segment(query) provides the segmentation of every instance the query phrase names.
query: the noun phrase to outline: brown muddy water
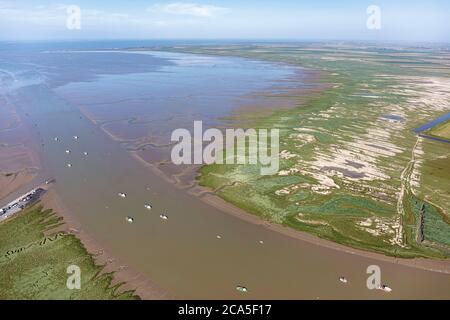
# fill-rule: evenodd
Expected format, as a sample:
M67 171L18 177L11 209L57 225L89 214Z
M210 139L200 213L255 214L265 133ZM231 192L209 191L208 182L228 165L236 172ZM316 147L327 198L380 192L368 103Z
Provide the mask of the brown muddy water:
M31 75L36 81L29 81L30 74L21 75L28 83L3 93L32 130L42 159L41 179L56 178L55 188L64 204L80 222L86 232L115 255L178 298L237 299L317 299L450 298L450 275L428 271L348 253L290 237L267 228L262 224L251 223L210 205L163 178L125 150L149 142L154 148L166 144L172 129L178 127L192 128L192 120L204 120L209 127L220 123L219 119L241 104L249 102L245 96L260 90L267 90L279 80L286 80L294 71L289 68L232 58L216 58L177 54L155 53L151 55L108 53L55 53L55 59L33 58ZM95 77L83 78L83 67L92 71L88 63L80 62L89 59L107 60L110 65L133 61L142 66L141 71L120 70L115 72L96 66ZM366 289L366 270L369 265L379 265L382 272L382 281L394 290L390 293ZM49 68L57 59L75 61L80 64L74 75L67 75ZM236 286L247 286L248 293L237 292ZM18 75L20 68L3 67ZM166 153L158 152L154 159L164 159ZM339 281L339 276L346 276L348 284ZM134 223L127 223L126 216L134 217ZM147 202L153 206L152 211L143 207ZM161 220L160 214L167 214L168 220ZM125 198L117 196L122 192L127 194ZM153 156L149 153L149 163Z

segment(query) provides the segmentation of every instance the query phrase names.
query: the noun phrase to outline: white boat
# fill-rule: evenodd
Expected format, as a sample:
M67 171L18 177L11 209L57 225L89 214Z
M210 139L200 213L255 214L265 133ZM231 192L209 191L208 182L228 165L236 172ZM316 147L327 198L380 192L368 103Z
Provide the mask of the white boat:
M123 198L127 197L126 196L126 194L124 193L118 193L119 196Z
M56 137L55 136L54 141L59 141L59 139L60 138Z
M168 220L168 216L164 214L162 214L161 213L160 218L164 220Z
M383 291L386 292L392 292L392 289L386 285L380 285L382 286L378 287L378 289Z
M261 240L260 239L259 244L264 244L264 242L265 241Z
M88 155L88 152L83 152L83 155L86 156Z
M69 168L73 167L72 166L72 164L68 163L67 166Z
M217 239L221 239L222 238L221 235L217 235L216 237Z
M134 219L135 218L130 217L126 217L126 221L129 223L133 223Z
M248 292L248 289L246 287L242 286L237 286L236 289L237 290L244 293Z
M340 282L345 283L346 283L349 281L344 277L343 276L339 278Z
M76 140L77 140L80 138L76 135L72 137Z
M152 208L153 207L149 204L145 204L145 206L144 206L147 210L151 210Z
M65 152L66 154L70 154L72 152L70 150L66 150Z

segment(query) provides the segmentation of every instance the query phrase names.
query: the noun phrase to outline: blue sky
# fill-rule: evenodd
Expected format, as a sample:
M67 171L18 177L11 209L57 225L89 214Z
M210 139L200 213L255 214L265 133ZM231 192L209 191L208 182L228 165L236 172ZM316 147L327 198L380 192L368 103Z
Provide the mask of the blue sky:
M312 1L294 0L223 0L155 1L133 0L66 0L0 0L0 39L5 40L62 39L288 39L309 40L313 39L362 40L450 41L450 0L316 0ZM67 8L71 5L77 5L81 11L81 29L69 30L66 25L67 19ZM377 5L381 11L381 30L368 29L366 23L369 16L366 11L370 5Z

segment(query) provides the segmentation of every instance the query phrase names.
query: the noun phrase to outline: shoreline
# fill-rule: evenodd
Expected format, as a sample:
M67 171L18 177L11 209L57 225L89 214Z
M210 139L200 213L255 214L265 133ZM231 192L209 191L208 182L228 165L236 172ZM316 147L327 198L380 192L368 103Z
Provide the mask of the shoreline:
M409 259L393 257L374 252L354 248L347 246L298 230L279 224L273 223L262 219L258 216L252 214L230 203L215 195L212 195L208 189L209 193L198 196L199 199L237 218L250 223L255 224L288 237L307 242L311 244L328 248L349 254L355 255L385 262L391 263L438 273L450 274L450 260L419 258L413 258Z
M250 213L242 209L214 194L214 190L207 187L200 186L197 181L193 182L193 186L187 187L170 178L162 171L152 164L145 161L136 155L132 154L135 159L158 175L160 178L165 180L177 188L184 191L203 202L247 223L254 224L287 237L307 242L311 244L335 250L346 253L376 260L405 266L418 269L439 273L450 274L450 260L419 258L415 258L407 259L384 255L385 254L350 247L333 241L321 238L315 235L265 220L258 216Z
M175 299L175 297L164 289L151 280L148 276L138 271L131 266L127 265L124 261L118 258L107 248L85 231L81 225L64 205L54 189L50 187L43 196L40 201L45 209L51 209L59 216L63 218L63 224L58 228L52 230L52 232L62 231L74 235L82 244L89 254L90 254L97 265L103 266L102 273L112 273L112 279L111 286L121 284L117 292L122 292L131 290L143 300L162 300Z

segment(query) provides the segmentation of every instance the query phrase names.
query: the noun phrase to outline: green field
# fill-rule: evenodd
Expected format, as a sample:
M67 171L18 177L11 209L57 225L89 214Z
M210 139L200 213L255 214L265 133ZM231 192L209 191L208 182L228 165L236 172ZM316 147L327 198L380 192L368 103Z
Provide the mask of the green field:
M248 116L254 128L280 128L280 150L289 156L281 159L280 171L277 175L261 176L257 165L211 165L203 167L198 178L201 185L211 188L222 198L266 220L290 226L342 244L392 255L406 257L422 256L443 258L450 255L448 224L450 215L450 180L446 172L450 172L450 145L417 137L413 129L448 112L450 107L449 53L435 49L383 48L359 45L303 43L293 44L210 46L163 48L167 50L202 54L234 56L277 62L309 68L321 72L321 77L314 83L322 88L300 96L291 95L285 98L298 102L293 109L278 111L262 117ZM427 202L427 222L424 229L426 241L416 242L415 232L419 222L410 205L412 198Z
M449 120L433 127L425 132L425 134L434 137L447 140L450 141L450 120Z
M41 206L35 205L15 216L0 223L0 299L97 299L140 299L132 291L120 292L121 284L111 286L113 274L102 272L102 266L96 265L93 258L74 235L51 231L62 223L62 219L50 210L43 210ZM66 283L68 278L67 267L75 264L81 271L81 289L68 290Z

